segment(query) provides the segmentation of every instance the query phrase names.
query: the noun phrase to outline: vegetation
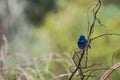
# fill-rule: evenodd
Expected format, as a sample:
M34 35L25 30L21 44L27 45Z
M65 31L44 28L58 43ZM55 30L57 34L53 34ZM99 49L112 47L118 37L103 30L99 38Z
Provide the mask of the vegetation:
M100 80L100 77L105 73L106 69L119 62L120 54L120 44L119 46L120 36L113 36L120 33L120 11L119 7L117 0L112 1L112 0L108 2L108 0L102 1L102 5L100 8L96 18L94 17L92 11L99 0L36 0L36 2L33 0L23 0L19 1L15 0L10 2L9 0L0 1L0 2L2 7L0 7L0 24L1 22L0 29L0 79L3 80L68 80L70 76L74 71L76 67L75 68L74 63L72 60L73 55L76 49L79 51L77 44L78 39L81 34L83 34L87 37L89 33L88 28L88 23L90 26L95 18L94 32L95 33L91 35L91 39L94 39L90 44L91 48L89 49L88 58L88 64L100 64L100 66L93 66L92 70L100 68L105 68L94 72L95 77L89 76L89 80ZM118 70L109 75L109 79L116 80L120 79L120 71ZM73 77L72 80L79 80L80 73L78 76L77 72ZM102 34L109 35L111 36L103 36L99 38L95 39L95 38L97 36ZM100 19L101 23L98 23ZM85 55L83 61L83 63L85 59ZM83 65L85 64L81 63ZM117 66L112 66L115 67Z

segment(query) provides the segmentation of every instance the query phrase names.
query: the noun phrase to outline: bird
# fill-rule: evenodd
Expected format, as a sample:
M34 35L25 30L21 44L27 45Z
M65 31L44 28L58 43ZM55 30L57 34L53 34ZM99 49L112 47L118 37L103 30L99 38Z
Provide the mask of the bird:
M87 40L86 38L82 33L79 38L77 43L79 48L82 49L84 49L85 48L88 41Z

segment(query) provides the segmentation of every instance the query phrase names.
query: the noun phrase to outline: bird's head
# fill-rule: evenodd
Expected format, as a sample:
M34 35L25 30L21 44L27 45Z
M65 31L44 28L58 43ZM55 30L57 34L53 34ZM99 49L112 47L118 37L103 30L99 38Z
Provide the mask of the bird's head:
M84 35L80 35L80 39L85 39L85 36Z

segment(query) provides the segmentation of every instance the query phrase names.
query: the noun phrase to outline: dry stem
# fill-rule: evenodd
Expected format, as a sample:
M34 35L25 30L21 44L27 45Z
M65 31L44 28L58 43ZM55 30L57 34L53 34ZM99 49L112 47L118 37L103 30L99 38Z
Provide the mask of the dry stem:
M120 67L120 62L116 64L109 68L103 75L100 80L107 80L108 77L109 79L109 77L113 72L114 71L118 68Z

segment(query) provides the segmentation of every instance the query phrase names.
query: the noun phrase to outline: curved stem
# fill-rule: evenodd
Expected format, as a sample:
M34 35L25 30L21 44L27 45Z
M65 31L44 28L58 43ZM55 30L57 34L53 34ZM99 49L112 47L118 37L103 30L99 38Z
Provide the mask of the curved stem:
M109 68L103 75L100 80L107 80L107 79L111 74L112 72L116 70L116 69L120 67L120 62L116 64Z

